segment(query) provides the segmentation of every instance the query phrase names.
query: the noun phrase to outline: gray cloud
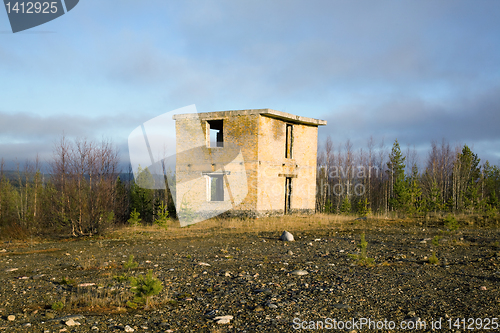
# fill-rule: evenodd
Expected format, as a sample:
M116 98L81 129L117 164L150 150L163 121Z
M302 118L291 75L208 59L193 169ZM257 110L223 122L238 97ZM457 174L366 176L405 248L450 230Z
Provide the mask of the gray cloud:
M389 146L397 138L402 145L415 145L425 152L430 146L431 141L439 142L444 138L450 142L462 145L467 144L476 148L479 155L483 160L487 159L496 164L500 162L500 133L498 129L500 122L500 86L469 96L456 96L449 102L433 103L408 96L394 97L378 105L370 105L370 99L362 101L356 106L347 107L342 110L333 112L324 116L329 123L326 128L319 130L323 138L329 133L336 142L341 142L350 138L358 147L365 147L370 134L379 139L387 138Z
M320 129L321 135L329 133L340 141L348 137L364 146L369 134L392 141L397 137L404 142L427 148L431 140L459 141L473 145L490 157L498 153L499 96L500 58L500 1L438 1L359 1L243 0L193 1L154 3L155 10L133 1L103 3L100 11L84 6L71 13L74 24L71 36L60 33L45 37L23 36L24 42L12 39L0 48L0 73L10 74L18 80L8 81L15 91L34 90L29 96L38 102L31 108L17 97L2 96L0 119L0 155L5 156L27 156L30 143L34 152L48 145L64 132L72 136L100 137L111 134L123 141L131 129L152 117L179 107L195 103L200 111L269 107L297 114L328 119L329 126ZM37 96L63 89L63 102L54 102ZM35 116L43 110L49 110L54 106L58 108L59 116ZM116 116L95 116L110 112ZM7 148L7 142L18 148Z
M131 131L143 122L153 117L149 115L138 115L126 117L114 116L108 116L96 117L76 115L42 116L29 113L20 113L12 114L0 111L0 160L2 157L9 167L13 167L16 161L22 163L27 160L34 160L38 156L43 163L51 159L54 146L59 142L63 135L70 140L80 139L97 140L111 140L119 149L122 163L127 164L128 157L127 137Z

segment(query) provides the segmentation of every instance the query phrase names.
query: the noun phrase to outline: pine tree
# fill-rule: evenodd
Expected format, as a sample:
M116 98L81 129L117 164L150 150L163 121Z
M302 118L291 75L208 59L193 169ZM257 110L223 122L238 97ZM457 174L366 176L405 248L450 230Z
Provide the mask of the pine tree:
M342 202L342 204L340 208L340 212L343 214L347 215L350 214L351 210L351 204L349 198L346 196Z
M440 190L436 181L434 181L433 180L431 189L426 198L427 210L432 212L436 212L441 210L442 208L440 203L441 201L441 194Z
M130 194L130 210L132 211L136 210L140 215L143 221L151 223L153 222L154 206L154 190L151 189L154 183L153 177L147 168L143 169L139 166L136 179L133 183L131 187Z
M454 167L453 175L454 191L453 196L455 199L455 209L473 211L479 205L479 199L477 186L481 176L479 165L480 160L477 155L473 153L467 145L464 145L461 153L457 157Z
M149 309L150 302L150 298L155 295L159 294L163 288L162 282L153 276L152 270L149 270L145 277L140 275L136 278L132 277L130 278L131 286L132 286L131 291L135 294L137 299L145 302L145 308Z
M360 217L365 217L371 214L371 209L367 206L369 206L367 198L364 199L360 200L359 200L357 204L357 212Z
M483 166L484 180L484 186L485 190L486 202L492 209L496 210L500 208L500 203L498 198L500 194L500 170L498 166L491 166L487 160Z
M404 172L405 168L405 164L404 164L406 157L402 155L400 147L398 142L396 138L391 153L389 157L390 161L387 163L388 169L391 185L391 190L392 190L390 194L389 203L391 210L396 211L404 210L404 206L407 204L409 197L409 193L407 184Z
M422 192L421 190L417 165L416 164L412 166L412 173L410 177L408 177L408 195L407 208L407 212L411 214L415 214L421 210L421 196Z

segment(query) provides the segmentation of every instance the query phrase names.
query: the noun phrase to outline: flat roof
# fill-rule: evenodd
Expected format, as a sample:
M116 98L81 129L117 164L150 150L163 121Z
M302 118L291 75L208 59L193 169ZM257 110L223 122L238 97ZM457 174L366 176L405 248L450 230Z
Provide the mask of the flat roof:
M271 109L250 109L248 110L237 110L221 111L185 114L177 114L172 117L174 120L181 119L188 119L197 118L205 120L210 119L214 119L225 118L242 115L261 115L283 120L289 122L308 125L319 126L326 125L328 121L306 117L299 116L284 112Z

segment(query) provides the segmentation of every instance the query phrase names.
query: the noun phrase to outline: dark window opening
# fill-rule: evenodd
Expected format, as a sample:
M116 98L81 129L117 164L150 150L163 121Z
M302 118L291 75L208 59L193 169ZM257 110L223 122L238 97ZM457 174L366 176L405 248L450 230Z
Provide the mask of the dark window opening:
M208 177L209 182L208 186L209 192L209 201L224 201L224 186L223 175L212 175Z
M207 121L207 126L209 134L209 146L210 148L219 147L223 147L223 120L210 120L212 121Z
M286 127L286 143L285 154L285 158L292 158L293 137L293 127L291 124L287 124Z
M290 177L286 177L285 180L285 205L284 212L285 214L289 214L291 211L291 202L292 182L292 178Z

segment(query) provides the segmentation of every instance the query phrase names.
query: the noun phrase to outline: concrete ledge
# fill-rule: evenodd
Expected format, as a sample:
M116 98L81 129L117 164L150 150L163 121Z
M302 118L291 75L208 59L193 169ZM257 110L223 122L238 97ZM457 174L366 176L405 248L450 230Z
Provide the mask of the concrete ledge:
M174 120L199 118L201 120L218 119L222 118L235 117L243 115L261 115L283 120L292 123L302 124L315 126L319 126L326 125L328 121L306 117L299 116L284 112L270 109L249 109L247 110L236 110L222 111L208 112L192 114L177 114L172 117Z

